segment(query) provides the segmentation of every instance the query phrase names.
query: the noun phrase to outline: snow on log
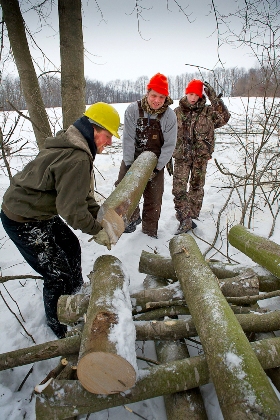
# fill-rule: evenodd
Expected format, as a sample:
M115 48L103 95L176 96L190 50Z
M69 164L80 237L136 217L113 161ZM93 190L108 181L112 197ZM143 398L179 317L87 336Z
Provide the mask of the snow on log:
M97 215L97 221L101 223L109 235L112 244L116 244L119 238L124 231L125 227L129 222L130 218L138 204L148 181L157 163L157 157L153 152L145 151L139 155L139 156L133 163L123 179L117 186L110 195L103 203L100 208Z
M234 315L220 289L217 279L206 262L193 237L188 234L181 234L171 239L169 245L172 262L183 291L201 341L211 376L223 415L226 419L271 418L279 418L280 408L280 402L240 325Z
M228 240L231 245L239 250L249 257L255 262L259 264L264 267L277 277L280 278L280 245L272 241L260 236L258 236L253 233L248 229L241 225L236 225L231 228L228 234Z
M92 289L86 317L86 321L83 329L77 371L78 378L85 389L92 393L101 394L111 394L125 391L135 384L137 366L135 348L135 328L132 319L130 297L128 291L128 279L123 270L121 262L115 257L110 255L102 255L95 261L93 272L89 274Z
M95 413L106 409L149 399L163 395L183 391L207 384L210 380L210 376L205 356L197 356L195 357L187 358L141 370L135 386L125 393L106 395L95 395L85 390L81 385L79 381L68 380L60 381L54 379L49 385L40 395L36 395L36 420L54 419L59 420L65 419L69 417L91 413ZM264 370L280 366L280 337L271 339L267 339L252 343L251 346ZM243 418L255 420L259 418L272 419L270 420L279 418L279 410L275 417L257 417L257 411L253 416L243 417ZM227 389L229 385L227 380L222 385ZM251 393L247 397L256 398ZM238 415L235 419L242 419ZM228 419L232 417L225 417Z

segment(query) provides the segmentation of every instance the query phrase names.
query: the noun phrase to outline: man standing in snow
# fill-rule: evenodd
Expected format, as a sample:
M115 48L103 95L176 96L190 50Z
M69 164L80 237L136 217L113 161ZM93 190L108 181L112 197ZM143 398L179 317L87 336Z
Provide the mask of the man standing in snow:
M66 130L61 132L55 138L46 138L45 149L41 150L34 160L28 163L24 169L13 177L10 185L3 197L1 216L2 223L6 232L30 266L44 278L43 297L47 323L59 339L63 338L67 330L65 325L60 324L57 315L57 303L60 296L64 294L73 294L78 291L83 283L81 263L81 249L79 240L68 225L90 235L94 235L94 240L110 249L110 243L108 235L96 218L99 206L95 200L91 185L93 162L97 153L102 153L104 147L112 144L112 136L119 138L117 131L120 123L119 113L111 105L100 102L90 106L83 115Z
M163 74L157 73L150 80L147 86L147 93L141 100L131 103L126 110L124 118L123 145L123 159L120 169L118 179L115 184L116 186L123 178L136 158L144 151L151 151L155 153L158 158L157 165L147 184L143 194L142 231L150 237L157 238L158 222L160 217L163 191L164 191L164 168L171 158L175 147L177 132L177 125L176 116L173 110L169 107L173 102L169 96L168 87L168 80ZM135 231L137 224L141 224L140 210L138 205L131 217L130 222L124 232L130 233Z
M178 134L176 146L173 154L174 160L173 190L176 217L180 223L176 234L183 233L195 228L196 226L192 219L198 219L202 205L204 194L204 187L208 160L210 159L214 150L214 130L226 124L230 118L230 114L220 96L217 96L213 88L206 82L194 79L187 85L185 93L187 95L180 99L179 106L174 110L177 116L178 126ZM212 105L206 105L206 93Z

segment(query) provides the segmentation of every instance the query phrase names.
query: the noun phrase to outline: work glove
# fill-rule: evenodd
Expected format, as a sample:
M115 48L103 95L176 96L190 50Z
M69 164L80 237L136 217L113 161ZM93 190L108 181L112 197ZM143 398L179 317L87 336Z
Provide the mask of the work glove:
M171 177L173 174L173 161L172 156L171 158L167 164L166 163L166 168L168 172L168 173Z
M97 243L101 245L106 246L108 250L111 250L111 244L110 239L105 229L103 227L98 233L88 240L88 242L91 242L93 240Z
M158 169L154 169L153 172L149 178L149 182L150 181L158 174L159 170Z
M215 100L216 98L217 100L217 95L214 89L213 88L208 82L204 81L204 90L210 101L211 102Z

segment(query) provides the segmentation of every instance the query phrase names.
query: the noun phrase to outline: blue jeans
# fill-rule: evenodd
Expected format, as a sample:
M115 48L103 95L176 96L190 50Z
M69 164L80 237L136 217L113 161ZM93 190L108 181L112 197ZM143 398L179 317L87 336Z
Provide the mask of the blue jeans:
M24 258L32 268L44 278L43 296L47 322L57 336L63 336L67 329L66 327L59 323L57 316L57 306L58 298L64 294L73 294L78 291L83 283L81 264L81 249L79 241L77 237L63 220L58 215L50 219L41 221L20 223L9 219L1 210L1 218L3 226L7 234L14 243Z

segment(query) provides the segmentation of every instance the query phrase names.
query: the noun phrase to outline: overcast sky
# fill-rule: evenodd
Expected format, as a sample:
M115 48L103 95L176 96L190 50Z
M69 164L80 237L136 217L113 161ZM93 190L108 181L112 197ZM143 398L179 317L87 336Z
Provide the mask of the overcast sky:
M168 76L174 76L197 70L186 63L211 69L222 66L218 61L219 56L226 68L233 67L253 67L257 64L255 58L250 57L250 50L222 45L218 50L218 36L216 28L216 22L210 0L137 0L138 4L143 8L139 19L139 30L135 6L136 0L89 0L83 2L83 29L85 50L85 76L92 80L96 79L105 82L117 79L126 79L135 80L142 75L150 77L156 73L161 72ZM39 30L42 23L36 13L30 11L23 14L29 28L33 31L37 30L34 36L38 44L52 62L59 67L59 42L57 8L56 1L52 12L49 16L48 23L51 27L44 23L43 29ZM227 13L244 4L244 0L215 0L215 5L220 13ZM53 65L42 59L38 50L35 56L42 70L53 70ZM40 0L20 0L22 12L26 11L32 4L36 4ZM178 8L179 3L184 9L185 14ZM232 20L232 26L237 24Z

